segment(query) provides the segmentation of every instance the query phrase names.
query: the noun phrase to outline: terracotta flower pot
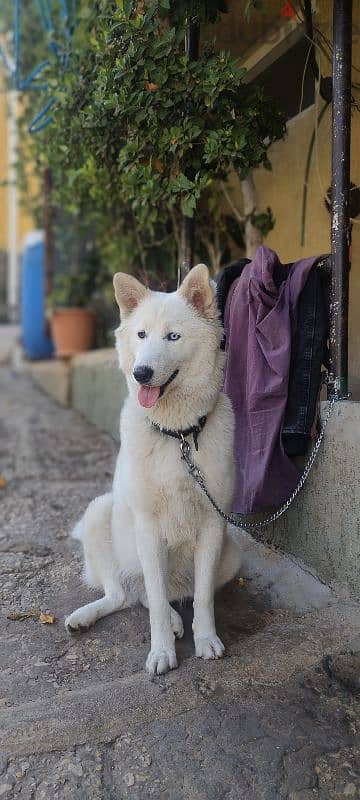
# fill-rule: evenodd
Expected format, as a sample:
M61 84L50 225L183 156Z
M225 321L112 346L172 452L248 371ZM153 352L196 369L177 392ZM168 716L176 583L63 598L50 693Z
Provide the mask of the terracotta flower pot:
M82 308L65 308L54 311L51 320L51 331L55 346L56 354L61 357L71 356L91 349L93 345L95 332L95 315L92 311Z

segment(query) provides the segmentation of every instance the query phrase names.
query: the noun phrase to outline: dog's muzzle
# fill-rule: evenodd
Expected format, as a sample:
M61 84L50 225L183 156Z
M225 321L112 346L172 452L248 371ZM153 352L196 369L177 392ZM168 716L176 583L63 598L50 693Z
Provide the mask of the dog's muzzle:
M133 373L135 380L139 383L143 385L149 385L150 382L154 374L154 370L150 367L145 365L141 365L134 368Z
M176 369L169 378L160 388L160 396L162 396L165 390L169 385L175 378L180 370Z

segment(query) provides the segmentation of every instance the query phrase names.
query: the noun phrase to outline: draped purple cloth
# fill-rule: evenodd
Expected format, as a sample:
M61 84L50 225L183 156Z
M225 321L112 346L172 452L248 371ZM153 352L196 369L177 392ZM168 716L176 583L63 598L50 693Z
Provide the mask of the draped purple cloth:
M298 300L312 266L317 262L318 256L295 262L289 269L289 274L278 290L273 280L273 271L278 258L275 252L266 247L259 247L252 262L245 266L240 276L232 284L226 304L224 323L227 343L227 356L224 386L224 391L231 399L236 418L235 441L236 481L232 511L239 513L245 513L267 510L284 502L293 491L299 479L299 470L284 452L281 439L281 433L287 400L292 335L296 328Z

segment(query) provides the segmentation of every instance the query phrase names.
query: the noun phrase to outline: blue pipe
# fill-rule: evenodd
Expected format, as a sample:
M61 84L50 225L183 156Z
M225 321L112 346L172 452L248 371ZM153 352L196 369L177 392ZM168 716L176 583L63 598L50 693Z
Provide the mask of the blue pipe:
M30 133L37 133L48 125L53 119L52 115L44 119L52 107L56 104L56 98L51 98L39 112L38 112L29 125L28 129Z
M20 0L14 0L14 40L15 62L14 76L15 80L15 84L16 88L19 88L20 62L19 64L20 54Z

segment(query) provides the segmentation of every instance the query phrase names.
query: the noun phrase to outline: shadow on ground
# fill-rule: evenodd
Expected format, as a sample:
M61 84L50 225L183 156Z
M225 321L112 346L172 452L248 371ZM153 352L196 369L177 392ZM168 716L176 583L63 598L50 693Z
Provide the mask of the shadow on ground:
M264 598L249 587L243 579L236 579L216 594L216 601L215 605L216 613L217 631L227 650L231 647L238 645L262 629L271 622L272 614L267 606ZM188 598L186 602L173 604L176 609L182 616L184 624L184 638L176 644L180 661L194 657L194 648L192 632L193 611L192 600Z

